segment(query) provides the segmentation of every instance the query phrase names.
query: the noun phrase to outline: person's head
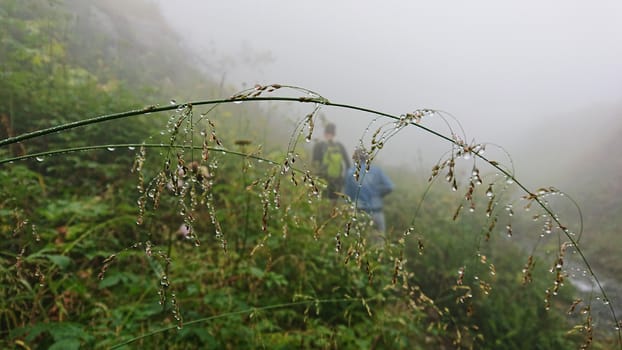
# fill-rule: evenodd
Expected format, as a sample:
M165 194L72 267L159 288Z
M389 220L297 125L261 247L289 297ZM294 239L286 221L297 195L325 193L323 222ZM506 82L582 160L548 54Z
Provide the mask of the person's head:
M354 151L352 158L355 162L360 163L365 163L368 159L368 152L362 147L357 147Z
M331 140L333 139L335 135L336 127L334 123L327 123L324 130L324 136L327 140Z

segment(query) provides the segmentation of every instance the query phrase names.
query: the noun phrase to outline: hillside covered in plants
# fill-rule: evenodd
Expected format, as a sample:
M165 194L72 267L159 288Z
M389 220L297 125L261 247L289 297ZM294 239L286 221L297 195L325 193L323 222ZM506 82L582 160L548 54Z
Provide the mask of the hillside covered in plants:
M270 84L237 91L217 80L183 48L150 1L67 1L0 0L0 307L0 347L23 349L159 348L176 349L523 349L622 348L619 321L610 300L577 240L581 226L556 216L555 203L568 203L563 192L553 187L527 190L513 174L508 155L492 146L466 142L454 120L434 110L415 110L396 116L358 106L343 105L304 87ZM396 188L386 199L387 234L382 245L371 244L369 218L344 197L332 201L323 195L326 184L311 165L311 142L326 124L323 112L339 109L355 110L370 121L359 142L381 166L383 145L399 132L428 133L447 145L447 153L428 155L439 162L429 171L384 167ZM580 273L594 281L590 295L582 298L568 281ZM444 121L445 130L430 130L425 123L434 118ZM604 306L604 313L591 313L594 305ZM571 201L569 212L578 215Z

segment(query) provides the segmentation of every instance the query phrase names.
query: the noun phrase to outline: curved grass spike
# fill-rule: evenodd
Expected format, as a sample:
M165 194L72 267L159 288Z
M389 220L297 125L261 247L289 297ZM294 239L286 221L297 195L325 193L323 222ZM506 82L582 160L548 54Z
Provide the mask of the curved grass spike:
M222 104L249 101L259 102L264 101L274 101L310 103L358 111L399 121L402 117L368 108L346 104L332 102L312 91L298 87L274 84L264 86L258 85L226 99L206 100L163 106L148 106L144 108L120 113L109 114L44 129L0 140L0 147L18 143L30 139L54 133L69 130L88 125L135 116L184 108L191 106L210 105L216 106ZM516 179L512 173L507 170L496 161L489 159L480 152L472 152L473 157L480 159L499 171L526 193L525 198L535 203L542 208L562 231L580 257L603 297L610 301L601 282L594 272L578 242L565 227L542 199L540 194L532 192L522 183ZM454 147L462 148L465 144L463 140L457 138L455 134L448 136L420 124L415 120L409 120L406 125L413 126L450 143ZM266 97L260 96L265 92L272 92L282 88L286 88L305 93L307 96L297 97ZM616 325L620 324L612 304L608 303L609 309ZM622 330L617 326L618 342L622 350ZM0 160L1 165L24 157L17 157L8 159ZM59 151L40 152L39 156L49 155ZM23 156L27 158L35 157L35 155Z
M452 188L455 192L457 189L454 173L455 160L459 158L463 158L467 159L476 156L482 159L502 172L506 177L504 186L502 192L506 191L509 184L515 183L514 166L512 158L504 148L495 144L491 144L499 149L506 155L510 162L511 166L510 170L499 168L503 165L495 161L489 161L482 156L483 151L488 144L467 145L464 141L457 137L455 135L446 119L442 118L445 123L451 132L453 140L452 150L447 152L441 159L440 163L450 152L452 157L441 165L436 167L430 180L436 179L439 170L445 167L449 167L449 172L446 180L452 183ZM385 142L399 132L405 125L405 116L401 115L398 122L394 122L392 128L385 129L386 126L392 124L389 122L384 124L377 129L373 134L371 142L370 160L383 148ZM570 198L579 212L580 224L580 233L577 241L570 244L562 244L561 239L561 235L558 237L560 242L558 246L560 250L555 269L557 273L556 281L553 295L556 295L560 285L563 281L563 277L561 269L556 266L561 266L563 259L563 247L572 246L576 246L583 230L583 222L582 213L576 202ZM496 214L494 217L492 213L497 211L497 206L492 188L493 183L491 183L486 194L490 197L488 205L487 215L492 217L492 221L486 237L488 238L497 220ZM542 200L544 196L539 194L562 193L556 190L545 190L536 191L538 195L534 196L530 194L523 197L531 201L529 202L537 201L539 205L543 207L548 205L547 201ZM414 119L414 123L419 124L421 117L426 114L434 111L426 110L418 111L411 115L409 122ZM571 234L556 218L550 214L552 211L549 207L546 211L554 218L560 228L568 238L572 241ZM363 134L370 132L371 127L380 117L375 117L368 125ZM468 201L475 186L472 179L470 189L466 196ZM454 216L454 221L459 214L464 204L460 204ZM507 235L512 236L512 227L510 222L507 226ZM412 228L419 209L418 207L408 232L412 231ZM614 319L616 319L615 310L610 305L610 310ZM360 164L357 164L357 171L356 176L361 171ZM431 186L431 182L423 195L424 198ZM363 137L360 138L360 146L364 148L363 141ZM605 292L600 288L604 298L608 300ZM581 253L582 258L586 265L589 265L583 255ZM599 280L595 279L597 285L601 288ZM550 218L548 222L552 229L552 221ZM528 193L531 193L522 186L520 187ZM474 168L476 170L475 161L473 158ZM479 170L477 170L477 176L479 179ZM494 265L490 264L491 267L494 271ZM423 203L423 197L419 205ZM456 121L461 128L460 123ZM552 294L547 292L548 295Z
M204 147L196 146L185 146L141 143L127 143L125 144L117 144L95 145L70 148L40 152L10 158L0 159L0 165L7 163L12 163L18 161L30 159L45 158L52 156L56 156L64 154L97 150L108 150L112 148L119 150L126 147L128 149L141 147L150 148L183 148L197 150L202 150ZM269 164L276 165L281 163L268 159L252 154L212 147L209 147L210 150L217 150L224 153L265 162ZM294 169L300 171L302 170L296 169Z
M240 315L251 314L257 311L262 311L286 308L303 305L335 304L338 303L362 303L364 304L381 298L358 299L360 298L341 298L339 299L330 299L308 300L300 301L256 307L230 312L184 322L184 327L196 325L218 319ZM128 345L145 338L161 333L177 329L177 325L172 325L135 337L114 345L109 349L116 349Z

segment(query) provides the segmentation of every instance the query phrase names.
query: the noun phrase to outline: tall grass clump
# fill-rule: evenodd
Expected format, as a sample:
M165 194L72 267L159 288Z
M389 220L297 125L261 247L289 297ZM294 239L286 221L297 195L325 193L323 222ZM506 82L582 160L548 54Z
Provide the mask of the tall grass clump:
M4 199L0 203L2 231L7 240L2 245L2 281L5 286L0 324L9 344L31 347L120 347L132 344L151 346L165 342L172 348L199 346L215 348L455 348L500 349L622 346L621 325L612 302L581 247L581 212L570 197L556 187L526 188L515 175L510 156L500 146L469 141L454 117L443 111L422 108L398 116L331 101L308 89L273 84L259 85L222 99L157 105L65 123L0 140ZM388 202L387 215L392 226L382 247L369 244L370 220L346 199L334 202L321 197L325 184L311 166L305 145L313 139L322 110L353 110L370 119L358 142L372 162L380 158L393 137L404 132L429 135L448 146L429 173L393 169L400 197ZM86 156L98 152L120 156L127 169L90 197L48 198L46 182L63 187L64 178L47 179L44 167L70 155ZM161 130L141 140L61 147L15 156L6 149L40 139L123 122L130 123L138 117L159 122ZM273 141L266 146L258 135L240 135L227 108L268 103L296 103L308 110L291 125L291 133L282 146ZM577 298L568 282L578 274L586 275L593 288L588 298ZM598 318L592 311L599 302L608 313ZM363 177L367 169L359 164L356 175ZM426 126L440 122L441 130ZM528 238L515 244L516 235Z

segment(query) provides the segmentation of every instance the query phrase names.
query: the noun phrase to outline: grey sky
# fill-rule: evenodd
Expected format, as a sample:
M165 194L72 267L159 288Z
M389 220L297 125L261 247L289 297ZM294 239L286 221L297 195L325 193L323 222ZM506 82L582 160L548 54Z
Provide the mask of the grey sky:
M173 26L205 61L214 75L241 89L255 84L280 83L300 86L314 90L333 101L364 106L390 113L399 114L425 107L442 109L455 115L466 129L468 137L481 142L489 141L506 145L512 154L520 148L518 140L533 138L534 130L551 127L553 121L563 125L596 108L602 113L589 116L590 124L579 127L560 126L564 139L580 138L583 132L597 134L608 130L606 123L598 119L611 119L620 113L622 102L622 1L499 1L485 0L463 1L397 1L337 0L297 1L287 0L161 1L160 5ZM348 146L352 146L362 129L349 133L350 126L358 117L346 113L338 118L333 118ZM411 135L395 140L398 148L408 144ZM410 162L412 155L402 156L396 162ZM560 134L551 129L550 138L560 138Z

